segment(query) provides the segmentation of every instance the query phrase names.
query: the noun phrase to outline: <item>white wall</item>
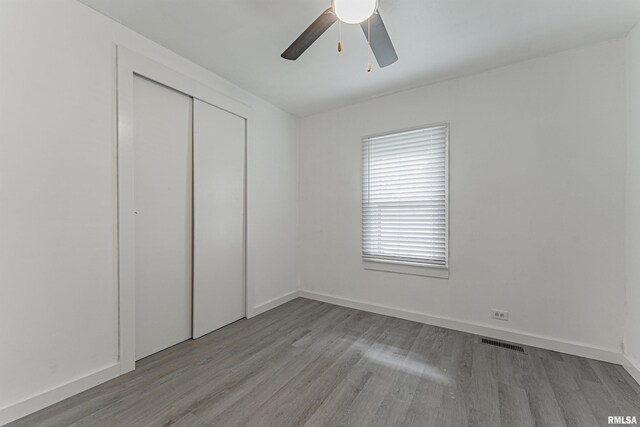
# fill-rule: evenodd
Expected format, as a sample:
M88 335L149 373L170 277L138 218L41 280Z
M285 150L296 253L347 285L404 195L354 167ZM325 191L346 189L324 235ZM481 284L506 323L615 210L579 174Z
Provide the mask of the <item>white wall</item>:
M300 189L301 288L317 293L425 314L449 324L502 328L595 350L593 355L614 358L619 354L623 331L625 172L625 65L624 40L616 40L525 62L474 76L391 95L301 120ZM361 136L449 120L450 126L450 280L364 270L360 261ZM490 320L490 308L510 310L510 322Z
M626 245L626 264L627 282L626 293L625 352L627 357L635 366L635 376L640 382L640 23L630 34L627 39L627 102L628 108L627 125L628 138L627 157L627 190Z
M115 46L120 44L165 64L253 107L255 114L255 143L248 148L248 278L255 286L255 306L268 306L270 301L297 288L297 264L303 289L493 327L507 327L516 331L618 352L622 337L624 288L625 122L625 42L615 41L542 58L474 76L397 94L297 121L282 111L73 0L0 0L0 422L15 404L114 364L117 356L116 209L116 85ZM360 261L360 136L445 120L451 122L451 275L449 281L363 270ZM640 109L638 71L639 29L627 40L629 95L628 251L627 326L625 341L628 356L640 357L639 318L633 308L640 300L640 272L633 265L640 251L640 224L635 223L640 205L634 185L640 186L638 124L633 119ZM503 308L512 312L509 324L491 322L489 308ZM296 253L299 220L301 254Z
M73 0L0 0L0 420L16 413L19 402L114 364L117 357L116 202L116 45L122 45L197 79L219 91L253 107L255 119L255 140L248 150L248 277L255 287L255 304L259 305L297 288L296 268L297 222L297 124L295 118Z

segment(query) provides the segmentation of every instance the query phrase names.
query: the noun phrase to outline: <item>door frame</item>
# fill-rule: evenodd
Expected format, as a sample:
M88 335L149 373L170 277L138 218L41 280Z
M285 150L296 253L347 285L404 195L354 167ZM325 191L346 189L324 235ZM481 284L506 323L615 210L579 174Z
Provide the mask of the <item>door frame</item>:
M135 369L135 293L134 186L133 85L134 75L138 75L229 112L245 119L244 200L243 255L243 283L245 290L246 318L253 317L253 288L247 280L247 150L253 137L253 111L250 107L217 91L198 81L122 46L117 46L117 220L117 260L118 282L118 336L119 340L118 359L120 366L120 375Z

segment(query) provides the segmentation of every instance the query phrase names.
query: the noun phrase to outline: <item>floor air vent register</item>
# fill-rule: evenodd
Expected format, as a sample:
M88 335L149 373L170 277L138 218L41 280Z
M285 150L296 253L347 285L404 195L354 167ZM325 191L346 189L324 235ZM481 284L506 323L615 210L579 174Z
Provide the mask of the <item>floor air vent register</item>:
M490 339L486 338L482 338L481 341L482 343L499 347L518 352L525 354L527 354L522 346L508 343Z

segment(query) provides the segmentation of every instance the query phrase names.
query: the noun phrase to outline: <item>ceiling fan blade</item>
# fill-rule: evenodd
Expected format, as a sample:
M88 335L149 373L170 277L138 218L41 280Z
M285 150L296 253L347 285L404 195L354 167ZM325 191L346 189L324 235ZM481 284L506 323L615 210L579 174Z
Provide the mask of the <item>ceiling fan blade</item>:
M281 57L290 60L295 60L305 51L337 20L337 16L333 12L332 8L328 8L282 53Z
M398 57L378 10L370 17L370 34L371 38L370 42L371 48L380 67L382 68L392 64L398 60ZM365 37L369 38L368 21L366 20L360 24L365 34Z

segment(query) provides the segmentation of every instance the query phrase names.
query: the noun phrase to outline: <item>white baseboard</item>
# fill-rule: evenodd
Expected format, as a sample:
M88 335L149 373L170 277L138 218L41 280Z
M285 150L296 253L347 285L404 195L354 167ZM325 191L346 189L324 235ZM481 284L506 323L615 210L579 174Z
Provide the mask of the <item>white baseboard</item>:
M560 341L556 339L483 324L470 322L382 305L373 303L305 290L296 290L255 306L252 315L258 315L299 297L311 299L370 312L484 336L589 358L623 365L633 378L640 383L640 366L639 362L612 349L591 346L581 343ZM98 371L0 409L0 426L4 425L32 413L114 378L120 375L120 363L115 363Z
M299 290L295 290L280 296L258 305L254 307L251 317L255 316L270 310L276 307L292 300L300 296L299 294Z
M112 379L120 375L120 368L119 363L115 363L104 368L77 379L25 399L0 409L0 426L4 425L49 406L88 389Z
M622 364L629 374L635 379L638 384L640 384L640 361L637 360L628 355L624 355Z
M64 384L2 408L0 408L0 427L46 407L54 404L74 395L117 377L121 374L121 368L120 363L115 363L102 369ZM255 307L250 314L250 317L260 314L292 300L299 296L299 291L295 290L261 304Z
M386 306L369 302L341 297L307 290L300 290L298 296L347 307L422 323L512 342L603 361L622 365L622 355L618 350L592 346L581 343L565 341L505 328L500 328L490 325L459 320L451 318Z

